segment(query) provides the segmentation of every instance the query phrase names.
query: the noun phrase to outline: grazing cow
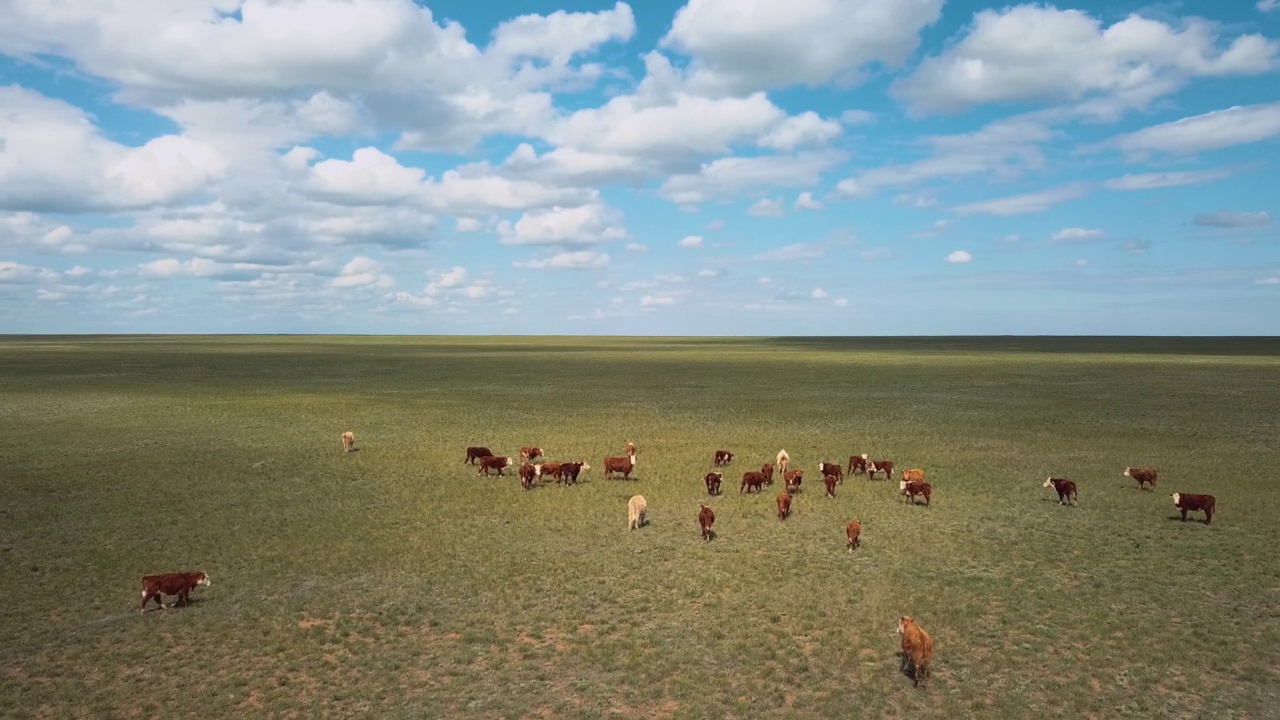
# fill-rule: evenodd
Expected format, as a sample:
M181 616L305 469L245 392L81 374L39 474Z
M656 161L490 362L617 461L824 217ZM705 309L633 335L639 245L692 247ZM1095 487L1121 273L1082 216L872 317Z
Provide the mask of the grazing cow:
M835 498L835 488L838 482L836 476L832 475L824 475L824 483L826 490L826 497L831 498Z
M604 458L604 467L605 479L609 479L613 473L621 473L624 479L629 479L629 475L634 469L636 462L634 452L625 457L608 457Z
M781 449L777 454L775 462L778 472L785 473L789 464L790 458L785 449Z
M768 463L764 463L760 471L764 476L767 483L771 485L774 472L774 466Z
M636 452L636 447L633 442L628 441L626 445L626 455L634 455Z
M717 450L714 454L714 465L717 466L727 465L731 463L734 455L732 452L724 450Z
M704 478L708 493L711 496L715 496L719 494L722 480L722 473L718 472L709 472Z
M1137 468L1127 467L1123 475L1137 481L1139 489L1143 488L1144 484L1150 484L1152 491L1158 479L1158 470L1150 468Z
M819 462L818 467L820 475L835 475L839 483L843 483L843 467L837 463Z
M763 473L756 471L748 471L743 474L740 490L740 493L745 492L749 492L753 489L757 492L761 491L762 485L766 483L766 478Z
M1068 479L1049 477L1045 482L1043 487L1053 487L1059 496L1059 503L1062 505L1078 505L1076 486L1074 482Z
M341 436L342 445L344 452L351 452L354 448L355 437L353 432L349 431L345 431Z
M1180 511L1182 521L1186 520L1188 511L1203 511L1205 515L1204 524L1210 525L1215 509L1215 496L1203 494L1173 493L1172 498L1175 506Z
M541 448L529 446L521 447L520 454L521 460L532 460L542 456L543 452Z
M142 580L143 586L141 608L141 612L145 613L148 601L154 597L162 609L167 609L163 602L163 595L174 595L179 596L173 606L190 605L190 594L197 586L209 586L210 582L206 572L194 572L170 573L143 576Z
M628 502L628 530L637 529L646 524L646 519L647 503L644 497L640 495L635 495L630 498Z
M790 494L784 491L778 494L776 498L779 521L784 520L790 515L791 503L792 499Z
M535 478L539 476L541 468L539 465L535 465L525 462L518 469L518 473L522 488L527 490L532 488Z
M787 492L790 493L798 492L803 478L803 469L794 469L787 471L784 475L784 484Z
M566 485L575 485L580 473L590 470L589 464L582 462L566 462L560 464L560 474L563 481Z
M868 461L866 466L868 479L874 479L874 475L878 472L883 472L888 480L892 480L894 465L893 461L885 460L875 460L873 461Z
M558 483L562 481L562 464L555 462L545 462L535 467L539 467L538 478L548 476L555 477Z
M481 446L473 446L466 449L466 456L465 464L474 464L475 460L485 457L494 455L489 448Z
M933 644L930 636L909 616L900 617L897 633L903 637L901 643L902 657L901 670L906 673L910 662L913 679L917 688L929 675L929 666L933 652Z
M918 481L923 482L925 479L925 470L918 468L913 468L902 471L900 478L907 481Z
M712 538L712 526L715 520L715 515L711 508L705 505L700 505L698 518L703 539L709 542Z
M860 544L860 539L861 525L859 520L852 520L846 527L846 531L848 542L848 550L851 554Z
M920 481L907 482L909 481L900 481L900 489L906 501L914 505L916 496L920 495L924 497L926 506L929 506L931 501L931 484Z
M868 455L864 453L860 455L850 455L848 462L848 473L852 475L858 472L866 474Z
M499 476L503 475L503 469L513 464L512 458L502 456L487 456L479 458L479 467L477 474L482 473L488 477L490 469L496 469Z

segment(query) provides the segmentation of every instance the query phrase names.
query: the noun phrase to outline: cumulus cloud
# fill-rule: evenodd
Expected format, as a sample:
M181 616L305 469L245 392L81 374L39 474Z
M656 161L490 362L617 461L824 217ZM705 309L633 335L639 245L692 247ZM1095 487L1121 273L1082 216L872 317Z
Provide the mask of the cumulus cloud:
M820 288L815 288L811 291L810 296L814 299L823 299L827 297L827 293L824 289Z
M946 259L946 262L950 264L966 264L972 261L972 254L963 250L956 250L949 254Z
M1232 107L1153 126L1115 138L1107 143L1134 157L1141 157L1156 152L1178 155L1186 155L1257 142L1280 134L1280 102L1268 104Z
M846 298L838 298L833 302L833 306L839 308L843 308L847 307L849 303Z
M629 243L624 249L630 252L646 252L649 250L648 246L643 244L637 243Z
M1077 242L1100 239L1106 236L1105 232L1099 229L1087 229L1076 227L1062 229L1051 236L1051 241L1055 243L1064 243Z
M703 278L713 278L725 275L725 271L721 269L715 269L707 268L700 270L697 274L697 276Z
M823 203L813 198L812 192L805 191L799 194L794 203L793 207L798 210L819 210L824 207Z
M1268 212L1242 212L1222 211L1217 213L1207 214L1197 214L1192 222L1197 226L1220 228L1230 228L1251 227L1269 224L1273 220Z
M1043 212L1053 206L1082 196L1087 193L1087 187L1081 183L1074 183L1047 190L961 205L953 209L959 215L982 214L1000 216L1010 216Z
M554 208L527 212L514 224L504 220L498 224L497 231L504 245L588 245L627 239L629 235L623 225L623 216L619 211L597 202L574 208Z
M560 252L550 257L516 262L517 267L536 270L570 270L593 269L607 267L610 263L610 258L608 254L589 250Z
M782 200L773 198L762 198L751 205L747 210L747 214L758 217L783 217L785 213Z
M703 237L695 235L691 235L683 238L677 243L678 247L686 249L698 248L702 246L704 241Z
M671 295L645 295L640 300L640 304L641 308L655 308L661 306L670 306L676 304L677 298Z
M1151 248L1151 241L1136 238L1132 238L1122 243L1120 247L1121 251L1132 255L1136 255L1144 253Z
M832 120L824 120L811 110L798 115L785 119L763 135L757 142L760 147L783 151L791 151L801 146L825 144L837 138L843 131L840 123Z
M843 112L840 117L841 122L847 125L852 126L868 124L874 122L877 116L872 112L859 109L851 109Z
M386 290L395 286L395 279L383 272L380 263L367 257L361 256L353 259L344 265L338 275L329 282L332 287L341 288L369 287L382 290Z
M747 191L763 188L805 186L818 185L823 174L845 160L847 156L843 152L828 151L786 155L768 155L748 157L727 157L703 164L698 172L674 175L663 182L658 193L672 202L682 204L695 204L718 198L730 198Z

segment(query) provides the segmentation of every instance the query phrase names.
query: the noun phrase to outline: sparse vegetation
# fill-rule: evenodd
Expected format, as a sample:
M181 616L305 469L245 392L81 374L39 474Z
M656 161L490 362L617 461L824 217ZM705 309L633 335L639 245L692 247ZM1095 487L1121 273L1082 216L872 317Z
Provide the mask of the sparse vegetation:
M0 338L0 714L7 717L314 716L439 717L1275 717L1280 703L1280 502L1280 343L1274 340L1038 339L733 339L173 337ZM777 522L772 493L739 494L737 480L784 448L806 470L862 452L928 470L932 506L905 504L894 483L850 475L832 500L806 482L786 522ZM537 444L550 460L587 460L593 466L574 488L545 484L525 493L515 476L485 478L463 462L469 444L507 455ZM190 608L137 614L142 574L200 568L211 575ZM934 638L931 680L919 690L899 670L897 621L911 614ZM1170 492L1211 492L1219 502L1212 526L1178 520ZM603 457L621 454L628 439L639 446L632 481L602 480ZM723 495L708 498L703 479L718 447L734 451ZM1065 508L1043 483L1050 474L1077 482L1080 506ZM628 497L641 492L649 503L644 532L624 530ZM1138 490L1125 466L1158 467L1158 492ZM697 517L700 502L715 510L715 540L702 542ZM850 555L844 526L862 521L861 546ZM350 429L357 450L344 454L338 437Z

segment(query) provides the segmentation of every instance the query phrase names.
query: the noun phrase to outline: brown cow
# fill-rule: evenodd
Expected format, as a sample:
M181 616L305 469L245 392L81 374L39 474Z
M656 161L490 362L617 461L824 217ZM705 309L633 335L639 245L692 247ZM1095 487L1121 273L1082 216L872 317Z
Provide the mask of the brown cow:
M609 480L613 473L618 473L622 474L624 480L629 478L630 473L634 470L636 463L635 455L632 453L625 457L608 457L604 458L604 478Z
M714 454L713 462L715 466L727 465L731 463L734 455L732 452L724 450L717 450Z
M860 546L860 539L861 525L859 520L852 520L846 527L846 531L848 542L847 544L849 553L852 553L856 547Z
M545 462L538 466L539 470L538 474L539 478L550 476L556 478L557 482L561 482L563 478L562 475L562 464L557 462Z
M798 492L803 479L803 469L798 469L788 470L784 475L784 483L787 493L793 493Z
M718 472L711 472L706 474L704 479L709 496L715 496L719 494L722 480L722 473Z
M824 483L826 490L826 497L831 498L835 498L835 488L837 484L837 478L833 475L826 475L824 478Z
M1049 477L1045 482L1043 487L1053 487L1059 496L1059 503L1062 505L1078 505L1076 486L1074 482L1068 479Z
M756 471L748 471L743 474L740 490L740 493L745 492L750 492L751 488L760 493L762 487L766 482L766 478L763 473Z
M912 468L903 471L900 475L900 480L913 481L918 481L923 482L925 479L925 471L920 468Z
M868 455L864 453L860 455L850 455L848 463L848 473L852 475L858 472L866 473Z
M644 497L640 495L635 495L630 498L628 502L628 529L638 529L646 524L647 503Z
M534 479L540 475L540 466L535 465L525 462L518 469L518 473L522 488L526 490L533 488Z
M584 462L565 462L560 464L560 473L564 483L567 485L572 485L576 484L580 473L590 470L590 465Z
M784 491L778 494L776 498L779 521L784 520L790 515L791 503L792 499L790 494Z
M542 456L543 452L541 448L531 446L521 447L520 454L521 460L532 460Z
M1203 511L1205 515L1204 524L1210 525L1215 509L1216 501L1214 496L1205 494L1172 493L1172 498L1181 515L1182 522L1186 520L1188 511Z
M894 465L893 461L885 460L867 461L867 469L868 479L874 479L874 475L878 472L884 472L887 480L892 480Z
M355 437L353 432L349 431L345 431L341 436L342 445L344 452L351 452L354 448Z
M926 506L929 506L931 501L931 486L929 483L917 481L912 482L900 481L900 489L906 501L914 505L916 495L922 495L926 501Z
M713 535L712 526L715 520L715 515L711 508L705 505L700 505L698 520L700 525L703 539L707 541L711 540Z
M930 636L909 616L900 617L897 633L902 636L901 644L902 656L901 670L906 673L909 662L913 679L917 688L929 675L929 666L933 652L933 644Z
M839 483L843 483L843 467L837 463L819 462L818 467L820 475L835 475Z
M764 463L760 471L764 476L767 483L771 485L774 472L774 466L769 463Z
M142 580L143 584L141 608L141 612L145 613L148 601L154 597L162 609L167 609L163 602L163 595L174 595L178 596L173 606L186 605L191 605L190 594L197 586L209 586L210 582L206 572L193 572L169 573L143 576Z
M464 464L474 464L474 461L481 458L494 455L489 448L482 446L471 446L466 449L466 460L464 460Z
M496 469L499 476L503 475L502 469L513 464L512 458L501 456L493 456L492 455L479 458L479 467L477 474L482 473L488 477L490 469Z
M1139 489L1143 488L1144 484L1149 484L1153 491L1158 479L1158 470L1150 468L1135 468L1127 467L1123 475L1129 477L1137 482Z

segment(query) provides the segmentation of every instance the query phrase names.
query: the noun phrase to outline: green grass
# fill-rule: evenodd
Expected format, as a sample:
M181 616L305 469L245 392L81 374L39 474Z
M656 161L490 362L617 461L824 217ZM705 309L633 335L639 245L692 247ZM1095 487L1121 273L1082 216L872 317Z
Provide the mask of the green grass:
M0 715L17 717L708 717L1270 718L1280 712L1280 341L1269 339L1026 338L842 339L171 337L8 337L0 342ZM581 485L520 491L516 477L485 479L461 461L474 443L508 454L536 443L554 460L585 459L593 466ZM891 484L855 476L825 500L813 466L858 452L925 468L934 487L933 507L904 505ZM772 495L738 495L737 479L784 448L809 475L786 523L777 521ZM214 584L196 591L194 607L138 614L141 574L206 569ZM896 623L908 613L935 637L933 680L920 690L898 671ZM1178 522L1168 494L1175 491L1214 493L1220 510L1212 526ZM630 440L640 448L631 482L601 480L600 461ZM702 478L717 448L735 451L723 496L707 501ZM1063 508L1042 484L1048 474L1071 476L1079 484L1079 508ZM1148 493L1120 475L1126 465L1156 465L1162 482ZM628 533L625 500L644 493L651 525ZM717 511L716 541L701 542L695 515L701 501ZM863 522L863 548L849 556L842 529L854 517ZM359 452L343 455L338 435L354 430Z

